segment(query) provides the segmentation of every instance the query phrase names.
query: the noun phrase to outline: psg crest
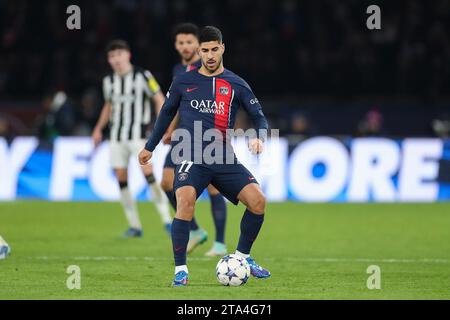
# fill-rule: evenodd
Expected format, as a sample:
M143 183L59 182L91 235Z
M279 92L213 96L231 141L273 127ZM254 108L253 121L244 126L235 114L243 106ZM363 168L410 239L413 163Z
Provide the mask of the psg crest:
M223 95L228 95L229 91L228 87L220 87L219 90L220 94Z
M182 173L178 176L178 180L181 181L185 181L188 177L188 173L184 172Z

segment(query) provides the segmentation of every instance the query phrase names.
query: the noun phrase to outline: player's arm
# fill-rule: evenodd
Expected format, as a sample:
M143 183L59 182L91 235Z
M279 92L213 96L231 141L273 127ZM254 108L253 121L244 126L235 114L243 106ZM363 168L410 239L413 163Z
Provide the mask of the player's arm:
M102 130L108 125L110 118L112 110L111 97L111 85L106 77L103 82L103 93L105 102L98 120L92 134L92 138L95 146L102 142L103 137Z
M263 150L263 138L260 134L261 130L268 130L268 123L261 106L258 100L254 94L249 86L245 82L244 86L242 86L240 94L240 102L242 106L246 111L253 124L256 131L256 137L249 140L249 147L250 151L254 154L260 154Z
M102 142L103 136L102 132L109 122L110 117L111 113L111 103L109 102L105 102L98 120L92 134L92 138L95 146Z
M179 119L179 114L178 111L175 117L172 121L169 127L164 135L162 139L164 144L170 144L171 142L171 136L173 132L174 132L178 125Z
M181 99L181 95L176 83L174 82L168 92L167 97L162 107L158 117L151 135L145 146L145 149L140 152L139 157L139 161L141 165L145 164L152 158L152 153L156 147L171 123L178 111L179 105Z

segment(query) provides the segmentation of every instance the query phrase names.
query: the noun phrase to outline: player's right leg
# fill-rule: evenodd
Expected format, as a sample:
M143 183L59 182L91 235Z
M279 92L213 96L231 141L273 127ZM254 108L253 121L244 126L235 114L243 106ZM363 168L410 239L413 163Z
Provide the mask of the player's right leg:
M128 185L128 176L127 171L130 154L125 144L120 142L116 142L110 141L110 154L111 164L114 169L115 174L119 183L120 191L120 200L127 220L130 228L122 235L126 237L142 237L142 226L138 214L136 202L130 192Z
M172 224L172 234L173 250L175 261L175 279L173 283L174 286L187 285L187 276L188 272L186 263L187 247L189 239L190 223L194 215L195 203L197 198L210 183L211 177L211 170L205 166L194 164L192 162L184 161L176 167L175 172L174 186L177 202L177 208L175 217Z
M175 263L175 277L173 282L173 286L183 286L187 285L188 279L188 271L186 262L187 246L189 239L190 223L194 214L196 198L196 191L194 187L190 186L183 186L176 190L177 206L177 211L172 223L172 237L173 251Z
M172 146L166 156L164 164L162 180L161 181L161 186L167 196L172 207L176 211L177 204L174 190L174 181L175 169L176 165L173 159L172 150ZM198 225L195 218L193 216L190 226L190 235L189 242L187 248L188 253L192 252L197 246L203 243L207 240L207 232Z

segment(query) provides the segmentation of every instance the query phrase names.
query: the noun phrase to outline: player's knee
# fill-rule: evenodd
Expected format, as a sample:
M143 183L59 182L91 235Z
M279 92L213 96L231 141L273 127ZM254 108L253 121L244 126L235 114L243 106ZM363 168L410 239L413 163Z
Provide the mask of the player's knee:
M176 212L177 217L182 219L189 220L192 218L195 208L195 199L193 200L189 198L181 197L177 197L177 214Z
M193 211L194 209L195 203L195 199L192 199L184 197L177 197L177 208L183 209L185 211Z
M266 199L264 195L262 194L258 194L260 195L255 196L249 204L249 208L248 209L252 212L256 214L264 214L265 210L266 203Z

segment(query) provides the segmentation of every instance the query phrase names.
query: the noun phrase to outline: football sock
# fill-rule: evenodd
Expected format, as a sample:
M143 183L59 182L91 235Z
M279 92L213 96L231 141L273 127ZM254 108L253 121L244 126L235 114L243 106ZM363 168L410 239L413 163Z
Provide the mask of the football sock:
M176 274L181 271L183 271L187 273L188 273L188 270L187 265L182 265L180 266L176 266L175 269L175 274Z
M133 198L129 190L127 182L119 182L120 189L121 203L124 210L128 222L131 228L137 229L141 230L142 228L140 220L138 214L135 200Z
M189 230L190 222L185 220L174 218L172 224L171 232L174 257L175 262L175 266L181 266L186 265L186 252L187 246L189 239Z
M263 223L264 219L264 214L260 215L255 214L250 211L247 208L241 220L240 228L241 232L238 244L237 250L241 253L246 254L250 254L251 249L253 244L257 237Z
M167 198L164 195L164 193L160 185L154 179L153 181L150 185L152 192L153 198L159 214L163 223L166 224L171 223L172 219L170 215L170 211Z
M199 227L194 217L193 217L190 223L190 229L191 231L195 231L199 230Z
M236 249L235 254L246 259L249 257L251 256L249 254L245 254L241 252L238 250L237 251Z
M216 242L224 243L225 228L226 222L226 205L225 200L221 194L215 195L210 195L211 204L211 208L214 222L216 230Z

